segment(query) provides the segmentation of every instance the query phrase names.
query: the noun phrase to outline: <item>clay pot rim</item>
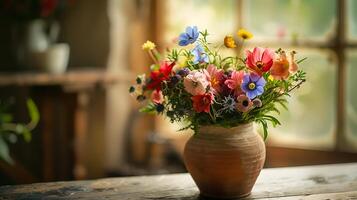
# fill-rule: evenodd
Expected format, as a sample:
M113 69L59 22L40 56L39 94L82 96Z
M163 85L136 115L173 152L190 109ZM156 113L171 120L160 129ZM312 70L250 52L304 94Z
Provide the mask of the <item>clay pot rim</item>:
M220 126L214 125L208 125L200 126L198 132L199 135L201 132L207 134L213 134L220 133L218 134L226 133L230 133L228 134L234 133L245 132L254 130L254 125L253 127L254 122L250 122L242 124L241 124L237 126L228 128Z

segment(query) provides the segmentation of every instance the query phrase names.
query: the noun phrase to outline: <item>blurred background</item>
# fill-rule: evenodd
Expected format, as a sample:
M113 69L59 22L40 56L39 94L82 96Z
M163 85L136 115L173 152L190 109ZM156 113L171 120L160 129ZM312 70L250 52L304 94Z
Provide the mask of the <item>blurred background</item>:
M242 26L254 33L254 38L247 43L247 47L257 46L298 50L298 58L309 57L301 66L308 74L308 80L301 90L297 90L289 101L289 112L283 111L279 117L283 125L277 128L271 128L267 146L267 159L265 167L276 167L351 162L357 162L357 81L354 77L357 73L357 1L351 0L90 0L0 0L0 181L0 185L65 180L89 179L112 176L127 176L185 172L181 156L185 142L191 136L191 132L177 132L179 125L169 123L165 118L145 115L138 112L139 104L128 94L128 89L135 79L135 75L149 72L150 59L140 47L147 40L154 41L161 50L174 46L174 40L188 25L197 25L200 30L209 29L211 42L221 42L226 34L234 34ZM12 131L4 130L4 124L14 124ZM31 98L37 107L26 104ZM30 126L38 122L37 126Z

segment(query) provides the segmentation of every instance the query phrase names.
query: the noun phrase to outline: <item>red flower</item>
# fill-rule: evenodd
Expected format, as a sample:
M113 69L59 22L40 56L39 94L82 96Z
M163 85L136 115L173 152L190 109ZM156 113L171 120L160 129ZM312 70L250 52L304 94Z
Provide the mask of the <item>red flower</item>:
M156 89L154 90L160 91L161 89L161 83L166 80L168 80L173 67L175 64L174 62L170 64L167 62L163 62L160 66L159 70L155 71L152 71L150 75L150 79L147 85L146 84L146 89L152 90Z
M262 75L263 72L267 72L272 66L273 65L274 53L272 50L268 49L264 49L259 47L255 47L253 51L254 52L252 52L248 50L246 51L247 59L246 63L249 68L260 75Z
M47 17L51 15L55 10L56 6L57 6L58 2L57 0L42 0L41 3L41 16L43 17Z
M196 112L201 113L199 112L204 112L209 113L210 111L210 106L213 102L213 95L210 93L205 93L207 94L200 95L196 95L190 98L193 102L193 108Z

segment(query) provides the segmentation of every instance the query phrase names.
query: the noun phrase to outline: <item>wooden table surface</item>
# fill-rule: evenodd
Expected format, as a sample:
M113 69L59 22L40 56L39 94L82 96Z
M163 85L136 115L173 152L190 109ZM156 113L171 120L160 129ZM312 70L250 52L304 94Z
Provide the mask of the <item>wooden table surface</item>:
M0 199L86 199L132 200L143 199L149 200L158 199L163 200L167 199L172 200L179 199L190 200L199 199L199 192L189 174L175 174L171 175L165 175L134 177L120 178L109 178L96 180L63 182L40 183L34 184L14 186L4 186L0 187ZM299 167L279 168L264 169L258 179L254 187L251 195L246 199L265 199L269 198L278 199L323 199L327 200L340 199L357 199L357 163L341 164Z

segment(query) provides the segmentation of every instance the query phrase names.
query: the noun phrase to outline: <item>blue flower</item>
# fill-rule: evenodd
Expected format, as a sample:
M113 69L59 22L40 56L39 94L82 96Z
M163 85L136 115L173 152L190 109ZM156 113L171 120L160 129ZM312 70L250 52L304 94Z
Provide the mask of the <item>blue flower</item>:
M250 73L252 74L245 74L243 78L243 83L242 81L241 89L245 92L247 97L250 99L252 99L260 95L264 92L264 87L266 83L266 82L264 78L254 73Z
M193 63L196 64L201 63L205 62L203 63L207 63L209 62L209 58L205 51L204 50L201 45L197 45L192 51L192 53L194 57Z
M186 45L190 44L194 43L197 39L199 35L199 33L197 27L195 26L191 27L189 26L187 27L186 28L186 32L180 34L179 39L179 45L182 46L188 46Z

